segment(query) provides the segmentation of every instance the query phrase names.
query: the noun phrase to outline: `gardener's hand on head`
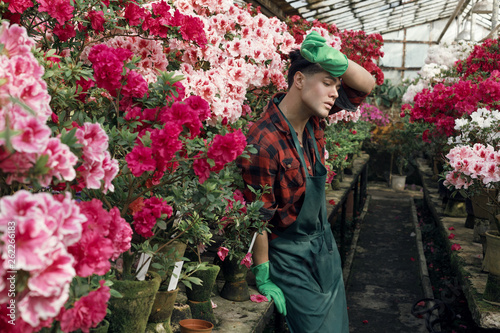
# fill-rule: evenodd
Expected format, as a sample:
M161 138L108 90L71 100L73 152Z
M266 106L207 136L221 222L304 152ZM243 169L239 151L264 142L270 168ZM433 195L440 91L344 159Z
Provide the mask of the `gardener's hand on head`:
M284 295L281 289L275 284L271 281L270 277L269 264L269 260L252 268L252 272L253 272L256 278L256 283L258 291L263 295L269 297L273 299L276 306L278 312L286 316L286 304Z
M317 63L334 77L339 77L344 74L348 67L348 60L346 56L338 50L326 44L326 39L322 37L319 33L313 31L307 35L302 44L300 51L302 56L310 62Z

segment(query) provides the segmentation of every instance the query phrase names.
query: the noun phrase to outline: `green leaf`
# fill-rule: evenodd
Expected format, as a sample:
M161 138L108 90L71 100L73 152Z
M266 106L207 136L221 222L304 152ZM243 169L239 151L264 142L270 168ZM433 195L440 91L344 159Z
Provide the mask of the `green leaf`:
M23 101L17 98L18 97L9 96L9 98L12 103L20 105L20 106L31 114L31 115L36 116L37 116L36 112Z
M43 155L39 157L39 158L36 162L34 168L34 173L37 174L46 174L49 170L50 169L46 166L48 162L49 158L49 156L47 155Z
M119 298L123 298L123 295L121 293L114 289L110 289L110 294L112 297Z
M166 230L167 226L165 221L161 220L157 222L157 226L162 230Z
M158 269L162 269L164 268L163 265L162 265L158 263L153 263L150 265L154 268L160 270Z

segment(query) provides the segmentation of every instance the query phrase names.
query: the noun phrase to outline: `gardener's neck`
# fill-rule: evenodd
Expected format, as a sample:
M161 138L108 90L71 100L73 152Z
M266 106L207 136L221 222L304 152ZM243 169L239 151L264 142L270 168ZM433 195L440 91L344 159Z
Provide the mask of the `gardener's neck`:
M287 119L292 126L296 133L300 143L302 144L302 139L304 130L310 116L307 112L304 112L302 101L298 98L297 94L288 93L282 100L279 105L280 109Z

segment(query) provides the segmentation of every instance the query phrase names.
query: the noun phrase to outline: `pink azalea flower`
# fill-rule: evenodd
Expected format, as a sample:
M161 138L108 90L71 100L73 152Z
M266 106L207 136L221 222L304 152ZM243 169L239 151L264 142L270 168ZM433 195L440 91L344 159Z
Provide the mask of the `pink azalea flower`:
M59 314L60 311L68 299L69 295L69 282L61 286L61 293L47 297L34 292L29 292L24 296L22 300L17 303L17 309L19 312L21 318L27 323L34 327L38 326L43 321L54 317Z
M104 159L102 163L102 167L104 171L104 176L103 180L104 182L103 189L103 193L107 193L108 190L112 192L114 192L114 186L111 181L115 178L119 171L119 164L117 160L116 159L112 159L110 154L107 150L104 153Z
M37 118L30 117L28 118L21 118L14 124L15 128L20 130L23 132L18 135L13 136L11 140L14 149L19 152L38 153L44 150L48 142L51 132L50 128L45 124L40 122Z
M448 239L454 239L455 237L456 236L452 233L450 233L448 237Z
M247 253L244 258L241 262L241 263L239 264L244 265L248 268L250 268L252 264L252 255L251 253Z
M11 24L7 21L3 21L0 30L1 31L0 38L0 43L4 45L4 49L10 57L18 55L31 55L31 49L35 46L35 41L29 37L25 28L16 24ZM26 4L21 6L24 7L30 4ZM33 7L32 3L29 7Z
M59 138L50 138L47 145L46 149L42 154L50 156L46 165L49 169L49 173L43 176L41 181L42 185L47 186L52 182L52 176L59 180L72 181L76 176L76 172L74 167L78 161L78 157L72 153L69 147L61 142Z
M70 283L75 275L75 271L73 265L74 260L72 256L68 254L65 248L61 243L47 256L51 263L43 269L32 272L30 279L28 281L28 286L31 291L36 293L41 296L48 297L61 294L63 286Z
M55 233L66 247L75 244L81 238L82 230L83 230L82 225L87 222L87 217L80 213L80 208L72 198L70 193L68 192L64 195L54 195L53 197L58 204L48 209L48 213L55 216L58 223L58 226Z
M224 261L229 251L227 248L220 246L222 247L219 247L217 254L221 260L222 261Z
M133 232L128 222L120 216L119 208L114 207L108 212L111 219L108 238L112 241L114 252L110 260L116 260L120 254L130 249Z
M267 302L269 301L266 296L258 294L256 295L250 295L250 300L253 302L259 303L263 302Z
M104 153L108 147L108 143L109 139L106 133L102 127L99 123L92 123L86 122L76 130L75 136L78 140L78 144L79 143L83 145L82 152L83 156L82 156L85 161L102 161L104 157Z
M457 251L462 249L460 245L456 243L454 243L453 245L452 243L451 250L453 251Z
M102 166L102 161L91 160L89 161L85 161L77 170L79 173L82 180L83 178L84 187L91 189L101 189L101 180L105 177L105 172Z

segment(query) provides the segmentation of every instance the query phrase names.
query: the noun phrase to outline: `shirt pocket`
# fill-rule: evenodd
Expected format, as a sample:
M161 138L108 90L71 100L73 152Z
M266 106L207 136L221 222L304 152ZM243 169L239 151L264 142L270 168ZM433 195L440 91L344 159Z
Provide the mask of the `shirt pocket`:
M281 188L298 188L302 186L304 182L304 179L302 171L300 162L296 159L292 158L284 158L281 162L282 171L280 179L280 184Z

